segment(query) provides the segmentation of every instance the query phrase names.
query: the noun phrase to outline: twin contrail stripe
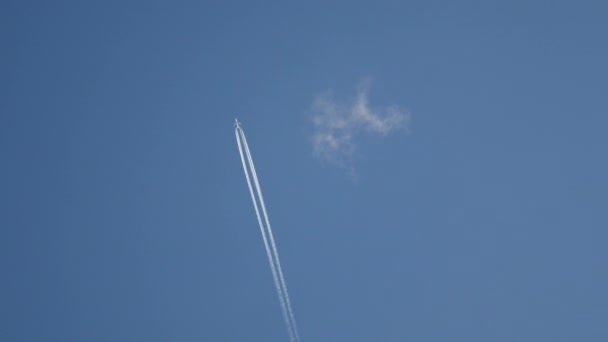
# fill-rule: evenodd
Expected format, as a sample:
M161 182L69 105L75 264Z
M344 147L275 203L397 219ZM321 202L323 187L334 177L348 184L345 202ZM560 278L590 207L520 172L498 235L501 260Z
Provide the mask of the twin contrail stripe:
M274 282L281 306L284 318L291 342L299 342L299 335L297 331L296 323L281 266L277 248L273 235L256 171L244 133L241 127L237 125L235 129L235 134L244 171L259 225L270 266ZM259 201L264 221L263 223L258 205ZM255 193L250 180L252 179L255 187ZM247 164L244 160L247 159Z
M296 340L291 326L291 322L286 304L284 298L281 285L279 281L274 261L263 224L254 192L251 183L248 169L245 163L245 155L243 152L241 143L240 130L236 129L235 132L244 171L253 203L264 244L273 277L274 282L279 298L285 322L292 342Z
M259 197L261 206L269 236L273 254L277 267L279 278L284 294L288 312L290 317L292 328L296 336L296 340L300 340L297 332L297 328L285 280L283 274L278 252L271 227L268 217L261 189L255 168L253 163L248 145L243 131L240 129L248 159L250 163L253 178Z

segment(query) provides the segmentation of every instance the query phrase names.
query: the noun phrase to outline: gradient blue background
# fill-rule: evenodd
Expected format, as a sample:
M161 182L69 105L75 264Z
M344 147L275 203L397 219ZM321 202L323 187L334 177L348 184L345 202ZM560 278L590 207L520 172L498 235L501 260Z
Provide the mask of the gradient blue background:
M243 122L267 202L303 341L608 341L608 134L607 6L600 1L441 1L345 2L317 1L272 3L181 1L3 1L0 7L0 341L287 341L287 337L239 159L232 126L235 115ZM330 89L342 100L352 99L359 81L371 77L371 105L399 104L414 115L409 133L359 139L355 183L342 171L312 157L310 107L315 95Z

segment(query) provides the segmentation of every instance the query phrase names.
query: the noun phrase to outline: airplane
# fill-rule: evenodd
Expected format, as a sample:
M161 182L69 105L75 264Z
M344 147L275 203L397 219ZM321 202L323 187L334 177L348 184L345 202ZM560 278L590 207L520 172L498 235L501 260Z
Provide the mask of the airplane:
M235 117L234 127L237 128L241 128L241 124Z

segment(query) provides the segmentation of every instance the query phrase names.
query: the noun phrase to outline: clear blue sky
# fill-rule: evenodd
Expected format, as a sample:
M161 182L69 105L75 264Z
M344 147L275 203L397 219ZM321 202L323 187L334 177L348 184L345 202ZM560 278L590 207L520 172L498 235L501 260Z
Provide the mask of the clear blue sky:
M585 341L608 341L608 100L607 4L582 1L342 1L275 2L262 5L247 1L9 1L0 4L0 341L287 341L287 337L239 159L232 126L235 115L243 122L265 195L301 335L304 342ZM345 102L353 99L360 81L371 78L370 103L381 107L395 104L412 114L409 129L383 137L361 137L357 142L356 179L313 155L311 109L315 96L329 90Z

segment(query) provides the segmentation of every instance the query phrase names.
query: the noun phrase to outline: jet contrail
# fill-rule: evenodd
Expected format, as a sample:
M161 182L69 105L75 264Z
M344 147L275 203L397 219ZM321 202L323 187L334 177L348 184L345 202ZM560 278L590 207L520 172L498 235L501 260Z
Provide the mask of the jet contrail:
M280 262L278 253L266 209L254 164L251 155L244 133L239 123L235 119L235 134L243 167L260 229L263 239L273 278L283 313L284 318L291 341L296 342L300 340L296 324ZM259 200L264 220L264 224L260 214L257 202ZM250 180L249 171L254 183L256 192L255 193ZM265 236L268 232L269 239ZM245 156L248 163L245 163Z
M240 131L252 174L254 182L258 195L269 236L276 267L284 294L288 312L292 327L297 341L299 340L296 323L288 293L286 283L283 274L277 248L274 239L274 237L268 217L261 189L255 168L252 159L251 155L245 136L244 131L240 127Z
M262 235L265 248L271 269L275 286L278 294L283 314L291 341L295 341L295 336L294 336L288 311L284 298L281 285L279 281L273 257L268 242L265 231L259 211L257 203L250 179L246 164L245 163L244 155L242 150L240 132L235 130L235 133L243 167L249 189L260 229Z

